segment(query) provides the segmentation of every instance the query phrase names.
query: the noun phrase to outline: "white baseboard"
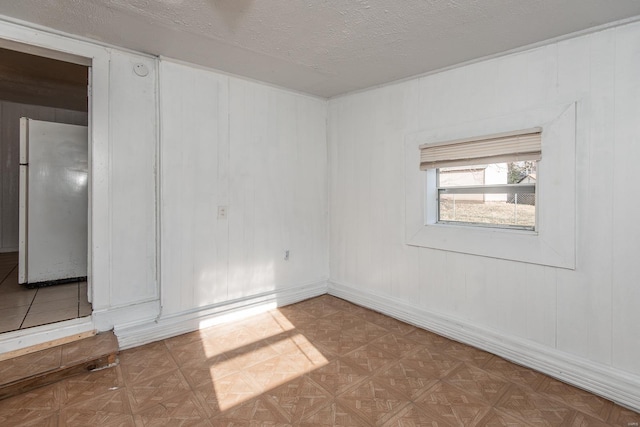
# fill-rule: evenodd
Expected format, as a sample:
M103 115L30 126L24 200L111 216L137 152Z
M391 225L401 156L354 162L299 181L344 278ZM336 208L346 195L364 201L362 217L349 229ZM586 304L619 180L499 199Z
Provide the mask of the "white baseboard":
M282 306L325 294L327 293L327 280L274 291L233 300L172 315L162 315L153 321L143 322L132 325L124 326L116 325L114 331L117 337L121 349L134 347L222 323L228 322L241 317L267 311Z
M83 318L73 319L21 330L0 334L0 354L14 351L56 340L80 334L94 330L95 328L91 317L85 317Z
M328 293L356 304L379 312L461 342L484 350L519 364L536 370L575 386L601 396L636 411L640 411L640 376L611 367L593 362L564 352L522 339L479 327L467 322L433 313L393 297L378 294L362 289L357 289L351 286L329 281Z
M92 314L95 326L98 332L108 331L118 327L126 327L126 325L150 322L155 320L160 312L160 304L158 300L153 300L144 302L101 310L100 309L94 310Z

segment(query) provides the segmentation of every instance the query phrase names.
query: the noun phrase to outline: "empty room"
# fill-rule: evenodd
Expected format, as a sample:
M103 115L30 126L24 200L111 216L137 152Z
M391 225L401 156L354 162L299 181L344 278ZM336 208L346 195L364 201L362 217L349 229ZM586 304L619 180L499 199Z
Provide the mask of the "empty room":
M0 3L0 426L542 426L639 426L640 417L640 196L634 182L640 159L640 2L633 0L412 0L408 1L110 0L19 0Z

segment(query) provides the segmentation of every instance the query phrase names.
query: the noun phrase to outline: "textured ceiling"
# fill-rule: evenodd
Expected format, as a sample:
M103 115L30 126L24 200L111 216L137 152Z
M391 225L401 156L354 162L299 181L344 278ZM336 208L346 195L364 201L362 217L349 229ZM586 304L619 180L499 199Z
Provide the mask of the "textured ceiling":
M140 51L171 57L324 97L328 97L435 70L640 14L640 1L634 0L294 0L4 0L0 2L0 14Z

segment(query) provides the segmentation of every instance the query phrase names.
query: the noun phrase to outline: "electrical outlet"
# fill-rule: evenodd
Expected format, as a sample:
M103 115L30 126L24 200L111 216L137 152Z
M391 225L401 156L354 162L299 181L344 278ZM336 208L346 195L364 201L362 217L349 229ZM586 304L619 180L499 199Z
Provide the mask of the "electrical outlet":
M227 217L227 213L228 209L227 206L218 206L218 219L226 219Z

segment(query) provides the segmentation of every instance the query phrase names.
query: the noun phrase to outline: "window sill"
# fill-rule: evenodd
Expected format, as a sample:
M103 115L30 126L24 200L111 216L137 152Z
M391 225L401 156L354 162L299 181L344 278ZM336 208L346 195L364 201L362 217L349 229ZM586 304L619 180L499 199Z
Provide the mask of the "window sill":
M513 228L501 227L497 225L494 226L490 225L476 225L468 223L458 223L441 221L435 223L424 225L427 226L444 227L454 229L476 230L480 231L495 232L501 232L519 234L530 235L537 236L539 233L535 230L520 228Z

